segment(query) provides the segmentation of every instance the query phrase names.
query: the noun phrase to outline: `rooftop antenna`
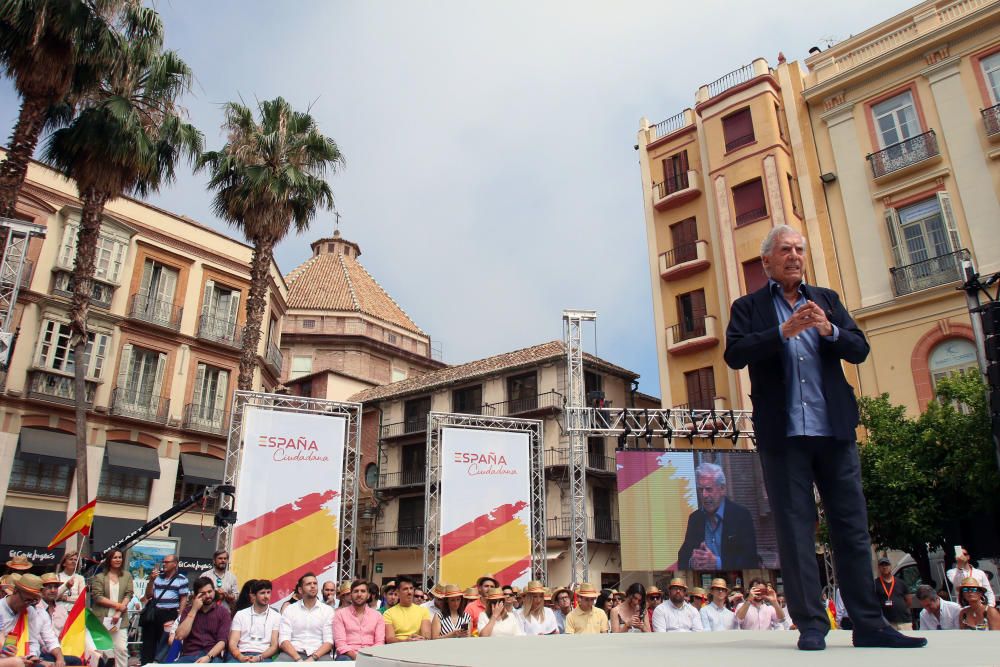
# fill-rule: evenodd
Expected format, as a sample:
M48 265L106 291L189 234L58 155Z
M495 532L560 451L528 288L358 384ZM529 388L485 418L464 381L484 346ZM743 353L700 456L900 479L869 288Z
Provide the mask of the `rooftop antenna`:
M335 227L334 236L340 236L339 227L341 215L338 210L334 206L333 212L335 219Z

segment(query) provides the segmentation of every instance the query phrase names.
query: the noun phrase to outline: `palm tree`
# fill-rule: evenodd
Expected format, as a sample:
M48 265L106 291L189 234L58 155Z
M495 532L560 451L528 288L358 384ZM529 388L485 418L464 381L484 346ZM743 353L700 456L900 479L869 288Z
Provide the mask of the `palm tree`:
M137 0L0 0L0 64L12 80L22 100L18 118L13 130L6 157L0 165L0 217L13 217L18 196L26 175L27 167L44 128L51 124L64 124L67 118L65 105L74 103L87 95L100 80L100 74L120 56L123 40L136 39L141 31L160 28L160 23L151 19L152 10L142 7Z
M105 204L123 195L144 196L174 179L176 164L183 159L194 160L202 150L202 134L183 119L185 111L176 103L180 95L189 90L192 77L190 69L173 51L162 51L162 38L129 42L120 61L106 73L95 93L85 101L79 114L67 127L55 131L48 140L43 159L68 178L75 180L82 203L82 210L72 280L73 293L70 312L75 378L78 501L81 506L89 500L86 467L86 409L85 382L87 333L87 318L92 292L96 250Z
M215 213L240 230L253 246L250 288L246 306L247 317L242 337L238 387L242 390L252 389L257 350L266 303L265 299L274 248L294 226L297 232L305 231L319 208L332 208L334 195L324 178L327 170L334 171L345 163L336 142L321 133L311 115L293 110L287 101L280 98L258 103L259 123L246 105L235 103L226 104L223 128L229 140L221 150L206 152L199 160L198 168L209 168L210 174L209 187L214 190L213 207Z

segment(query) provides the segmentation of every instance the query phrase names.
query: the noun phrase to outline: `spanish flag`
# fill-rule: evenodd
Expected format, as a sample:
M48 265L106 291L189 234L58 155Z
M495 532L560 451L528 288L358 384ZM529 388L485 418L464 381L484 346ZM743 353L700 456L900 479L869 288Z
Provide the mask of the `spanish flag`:
M113 640L101 620L96 618L86 606L87 594L81 594L70 611L60 637L61 648L64 655L80 657L84 657L86 650L86 639L89 634L95 648L99 650L113 650Z
M507 585L522 577L531 569L531 543L529 529L517 515L529 506L527 502L519 501L502 505L441 536L440 545L440 579L455 582L461 587L473 586L480 575L487 572L502 585Z
M51 549L57 545L65 541L70 537L78 533L88 536L93 522L96 505L96 498L80 508L67 522L63 527L50 542L47 548Z
M4 650L14 649L13 656L22 657L27 656L27 649L29 641L29 636L27 620L27 609L23 609L14 626L4 639L3 646Z

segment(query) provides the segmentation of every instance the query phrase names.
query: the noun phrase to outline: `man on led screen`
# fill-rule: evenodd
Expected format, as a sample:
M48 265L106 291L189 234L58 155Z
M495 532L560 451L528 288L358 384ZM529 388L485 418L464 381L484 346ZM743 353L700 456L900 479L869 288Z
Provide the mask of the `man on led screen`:
M684 541L678 553L678 567L702 571L715 571L760 568L760 559L757 553L755 529L749 510L726 497L727 491L726 477L721 467L711 463L702 463L696 470L697 494L700 508L689 516Z

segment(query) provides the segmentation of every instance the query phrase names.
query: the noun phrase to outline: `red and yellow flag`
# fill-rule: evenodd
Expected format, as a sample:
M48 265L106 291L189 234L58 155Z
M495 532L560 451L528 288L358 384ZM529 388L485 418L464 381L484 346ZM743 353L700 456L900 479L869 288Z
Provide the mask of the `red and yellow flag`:
M78 533L88 536L93 522L96 505L96 498L80 508L67 522L63 527L50 542L47 548L51 549L57 545L65 541L70 537Z
M4 650L14 649L13 656L17 656L22 657L27 655L27 649L29 641L29 636L27 620L28 609L23 609L14 626L5 638L3 644Z
M514 503L504 504L441 536L440 549L441 558L440 565L442 579L465 587L473 585L479 576L487 571L502 585L508 585L531 569L531 544L529 528L516 516L529 505L523 501Z
M69 613L60 636L61 649L64 655L82 657L85 651L86 635L86 596L85 592L80 594Z

